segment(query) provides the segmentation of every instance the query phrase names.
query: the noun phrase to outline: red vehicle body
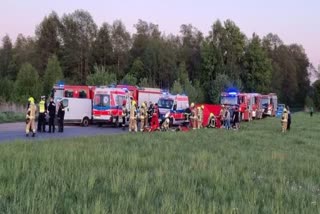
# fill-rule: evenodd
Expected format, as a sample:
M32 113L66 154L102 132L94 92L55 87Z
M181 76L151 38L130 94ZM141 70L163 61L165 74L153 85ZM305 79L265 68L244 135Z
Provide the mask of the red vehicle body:
M263 110L263 114L267 116L272 116L273 118L276 114L277 106L278 104L277 99L277 95L275 93L271 93L267 95L261 95L261 107L264 111Z
M221 95L220 100L220 104L229 107L239 106L239 111L241 114L241 119L243 120L250 121L252 117L252 112L251 107L249 104L250 97L249 95L245 93L231 92L222 92Z
M94 86L87 86L75 85L71 85L55 84L53 88L52 95L56 98L70 97L71 98L85 98L90 99L92 100L94 96L94 92L95 88Z
M204 106L203 113L203 124L202 122L203 127L205 127L207 126L209 121L208 122L211 113L213 113L214 114L216 123L215 123L217 128L220 128L220 119L219 117L221 109L221 105L209 104L197 104L194 106L199 107Z
M247 93L249 96L249 106L252 106L249 109L251 108L252 112L252 118L257 118L261 119L263 115L263 110L261 106L261 101L262 95L258 93Z
M141 88L136 86L128 85L117 85L117 88L120 88L128 91L129 92L129 96L132 96L135 101L137 101L138 106L141 106L142 102L146 102L145 101L149 104L149 102L156 103L162 94L162 90L159 88Z

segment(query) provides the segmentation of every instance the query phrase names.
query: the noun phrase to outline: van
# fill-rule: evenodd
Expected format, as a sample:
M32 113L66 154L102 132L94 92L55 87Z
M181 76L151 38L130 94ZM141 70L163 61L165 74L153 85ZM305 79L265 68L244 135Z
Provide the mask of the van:
M57 112L59 107L59 103L61 100L65 109L64 123L71 123L75 124L76 123L80 124L85 127L89 125L89 124L92 119L92 101L91 99L87 99L81 98L83 99L76 98L72 98L62 97L64 98L60 98L56 99L56 108Z

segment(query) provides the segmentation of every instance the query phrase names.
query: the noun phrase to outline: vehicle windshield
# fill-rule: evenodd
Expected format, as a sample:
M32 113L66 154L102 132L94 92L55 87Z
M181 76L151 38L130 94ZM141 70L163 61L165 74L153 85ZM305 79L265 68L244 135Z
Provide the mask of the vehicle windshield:
M261 104L263 107L267 107L269 104L269 99L267 98L262 98L261 100Z
M110 106L110 96L108 95L103 95L97 94L96 96L95 94L94 101L94 105L103 107Z
M158 103L158 107L160 108L171 109L174 103L174 101L170 99L159 99Z
M221 104L224 105L237 105L238 103L238 101L237 96L221 96Z

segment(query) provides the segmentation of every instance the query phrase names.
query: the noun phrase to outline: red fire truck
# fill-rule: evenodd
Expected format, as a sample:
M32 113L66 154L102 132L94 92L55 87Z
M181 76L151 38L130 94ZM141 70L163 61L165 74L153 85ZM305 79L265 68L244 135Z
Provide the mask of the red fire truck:
M271 93L267 95L261 95L261 107L264 111L263 110L263 115L268 116L272 116L273 118L276 114L277 106L278 105L277 96L275 93Z
M220 104L229 107L239 106L239 111L241 115L241 119L246 121L250 121L252 118L252 112L251 107L249 104L249 95L245 93L233 92L222 92L221 95L220 100Z
M133 99L137 101L138 106L141 106L142 103L146 101L148 105L151 101L154 105L154 103L157 103L162 94L162 90L159 88L143 88L135 86L129 85L117 85L117 88L120 88L128 91L129 95L133 97Z
M249 105L251 106L252 112L252 118L254 118L261 119L263 116L263 109L261 107L261 101L262 95L258 93L247 93L249 97Z
M220 126L218 120L220 120L219 116L221 109L221 105L209 104L195 104L196 108L199 107L203 106L204 107L203 112L203 124L202 122L203 127L206 127L208 125L209 121L210 114L213 113L215 117L215 120L216 128L220 128Z

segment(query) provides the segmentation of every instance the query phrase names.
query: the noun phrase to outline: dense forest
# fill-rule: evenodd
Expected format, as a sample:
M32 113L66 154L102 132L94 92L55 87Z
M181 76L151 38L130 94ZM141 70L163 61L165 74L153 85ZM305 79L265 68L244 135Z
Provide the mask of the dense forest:
M219 93L229 87L235 87L244 92L277 93L281 102L294 106L312 105L313 101L319 108L320 80L311 85L309 78L312 66L302 46L297 44L285 44L276 34L270 33L261 38L253 32L252 38L247 37L233 21L227 20L223 22L219 20L215 21L205 34L189 23L181 25L179 35L165 34L160 30L158 25L140 20L134 26L136 30L133 34L128 32L125 25L119 20L97 26L90 14L83 10L78 10L60 17L54 12L45 17L36 28L34 37L26 37L20 34L14 43L7 34L2 39L2 45L0 49L0 88L0 101L25 102L28 96L38 97L42 94L48 95L54 83L62 79L69 84L105 85L113 83L133 84L145 87L158 87L169 90L174 93L184 93L189 95L191 101L217 103L219 99Z

